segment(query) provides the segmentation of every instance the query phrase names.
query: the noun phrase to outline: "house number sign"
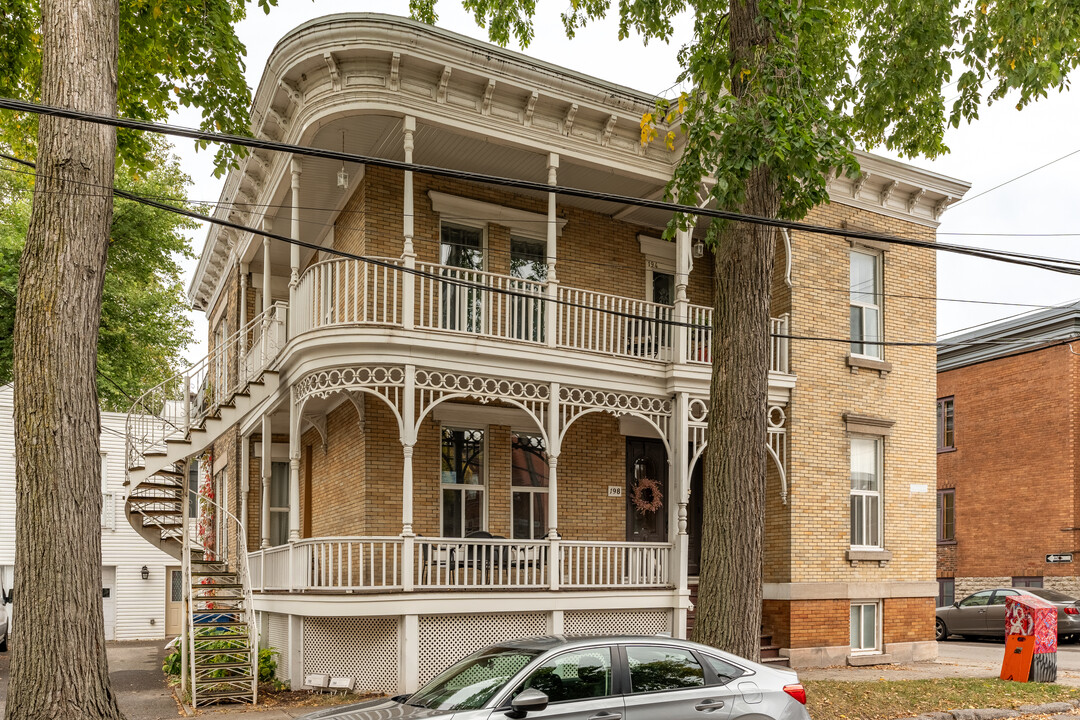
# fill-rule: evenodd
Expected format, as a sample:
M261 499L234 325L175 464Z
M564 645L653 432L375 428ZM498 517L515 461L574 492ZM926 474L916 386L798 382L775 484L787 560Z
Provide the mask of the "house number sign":
M607 493L608 497L623 497L623 486L608 486L608 491Z

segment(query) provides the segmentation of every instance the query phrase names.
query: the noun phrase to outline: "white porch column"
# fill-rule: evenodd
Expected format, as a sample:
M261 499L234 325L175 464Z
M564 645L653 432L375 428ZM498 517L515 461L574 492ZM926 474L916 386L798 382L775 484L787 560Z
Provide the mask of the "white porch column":
M265 313L269 308L271 304L271 267L270 252L271 242L269 238L264 237L263 242L263 265L262 288L262 299L260 312ZM263 229L269 231L271 223L268 218L263 218Z
M562 564L560 538L558 532L558 487L557 477L558 461L561 450L560 427L560 384L554 381L550 386L549 411L547 420L548 454L548 507L547 511L549 550L548 568L549 576L549 589L558 590L560 586Z
M675 326L673 336L673 362L682 363L688 361L688 329L685 325L688 317L688 307L687 288L690 269L690 247L691 231L678 230L676 234L676 261L674 318L676 322L681 324Z
M288 618L288 657L290 689L298 690L303 687L304 672L303 665L303 633L304 617L290 614Z
M402 257L405 267L410 270L415 268L416 255L413 242L414 234L414 211L413 172L407 170L404 174L403 213L403 227L404 241ZM410 272L405 272L402 279L402 318L404 330L414 329L415 324L415 276ZM414 140L413 136L416 126L416 119L407 115L404 119L404 151L406 164L413 162Z
M413 528L413 454L416 439L415 418L415 365L406 365L404 369L404 385L402 397L402 424L400 440L402 444L403 458L402 497L402 580L403 590L407 592L414 590L415 578L415 536Z
M240 470L241 486L241 495L240 520L245 534L244 539L245 545L248 541L247 530L250 524L248 519L249 509L250 475L250 436L241 436L241 466Z
M399 692L412 694L419 689L419 624L417 614L402 615L399 621L399 661L398 668L399 672L398 687Z
M300 157L292 157L291 166L291 237L296 240L300 240L300 222L299 215L300 201L299 197L300 185L300 178L302 171L302 163ZM300 247L293 243L290 247L290 279L289 283L290 295L290 308L296 307L295 299L296 289L299 279Z
M557 231L556 196L555 192L548 192L548 201L546 251L547 273L547 284L546 289L548 300L546 310L546 342L549 347L556 347L558 338L557 334L559 323L558 306L556 302L558 295L558 283L556 266L557 256ZM547 165L548 171L548 185L554 187L557 183L557 172L559 165L559 155L555 153L549 153Z
M289 425L290 431L290 465L289 520L289 539L291 543L300 540L300 453L300 417L293 393L290 393L290 401L289 405L290 419Z
M689 492L689 469L688 396L686 392L677 392L674 401L670 435L672 444L671 463L675 503L669 504L669 527L677 529L673 544L671 570L673 574L671 580L675 587L676 605L674 616L673 636L685 639L687 614L690 602L688 583L688 536L687 507Z
M247 306L246 299L248 284L248 279L249 267L248 263L240 263L240 282L239 305L240 327L242 331L247 327ZM243 332L241 340L241 358L248 348L247 332Z
M271 422L269 414L264 414L262 418L262 427L261 432L262 436L260 473L261 477L261 493L260 516L261 548L265 549L270 546L270 493L272 462L272 445Z

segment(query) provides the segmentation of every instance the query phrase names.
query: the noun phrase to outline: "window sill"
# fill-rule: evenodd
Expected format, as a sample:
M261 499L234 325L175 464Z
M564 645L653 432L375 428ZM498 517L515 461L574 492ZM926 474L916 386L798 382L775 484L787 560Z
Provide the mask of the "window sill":
M938 454L944 454L949 453L956 452L956 447L949 447L947 448L938 448L937 451Z
M945 546L956 546L958 542L954 539L950 540L938 540L937 543L938 547Z
M886 361L871 357L849 354L847 357L847 364L853 373L857 373L859 369L877 370L883 376L892 371L892 364Z
M882 549L849 549L845 554L845 559L849 562L852 567L857 567L860 562L877 562L880 567L885 567L892 558L892 552Z

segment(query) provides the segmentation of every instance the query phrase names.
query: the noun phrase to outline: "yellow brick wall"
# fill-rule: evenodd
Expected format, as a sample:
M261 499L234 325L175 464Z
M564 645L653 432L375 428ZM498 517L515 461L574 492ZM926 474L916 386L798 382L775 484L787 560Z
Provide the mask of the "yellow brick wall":
M793 340L791 350L792 371L798 378L789 409L790 464L791 580L798 582L932 581L935 577L935 350L928 347L885 347L884 359L892 364L892 372L880 377L878 371L862 369L855 374L847 367L848 343ZM850 545L849 496L849 442L842 415L846 412L896 421L884 444L885 549L894 555L886 567L864 562L853 569L843 556ZM850 336L848 311L849 241L839 237L793 233L794 285L791 302L792 334L843 339ZM932 251L894 246L885 251L884 292L935 297L935 257ZM885 297L884 304L885 340L932 342L935 338L935 305L930 301ZM836 204L814 209L807 222L843 227L846 222L882 232L933 239L927 228ZM927 485L929 492L912 493L912 484Z

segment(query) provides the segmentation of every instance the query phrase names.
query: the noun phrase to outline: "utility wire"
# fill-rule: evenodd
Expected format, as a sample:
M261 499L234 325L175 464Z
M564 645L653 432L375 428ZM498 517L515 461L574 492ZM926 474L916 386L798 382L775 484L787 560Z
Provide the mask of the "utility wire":
M966 246L955 246L848 228L833 228L806 223L751 215L729 211L542 183L538 182L426 165L222 133L216 133L171 125L89 113L0 97L0 108L135 130L165 134L197 140L345 162L351 162L397 170L419 172L434 176L607 202L642 207L693 216L700 216L805 232L942 250L991 259L1014 257L1013 262L1046 269L1053 268L1036 261L1028 261L1020 254L983 250ZM1070 261L1056 259L1053 263L1075 265ZM1070 274L1080 274L1079 270Z
M1080 149L1078 149L1005 181L986 190L964 199L949 206L954 208L967 203L1030 175L1038 171L1062 161L1080 153Z

